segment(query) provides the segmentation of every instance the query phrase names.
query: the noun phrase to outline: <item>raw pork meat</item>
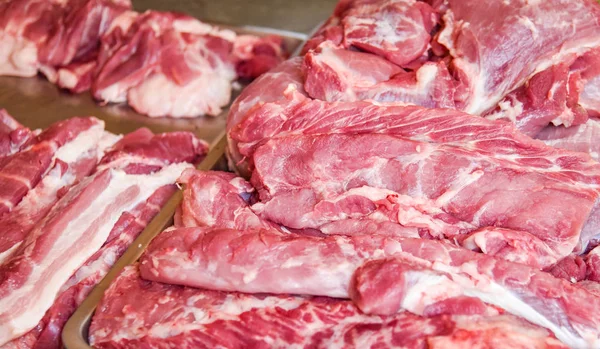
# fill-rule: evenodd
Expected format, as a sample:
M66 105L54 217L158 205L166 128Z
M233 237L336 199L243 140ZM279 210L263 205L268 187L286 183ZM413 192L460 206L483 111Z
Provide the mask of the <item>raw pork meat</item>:
M94 176L87 178L69 191L35 227L26 238L22 245L17 248L0 268L0 343L5 343L31 330L52 305L62 286L83 263L99 250L109 237L122 212L133 209L141 202L145 202L157 189L174 182L184 169L192 166L186 163L170 163L179 160L192 161L198 158L197 149L205 150L191 134L174 134L175 138L179 139L179 151L164 159L164 154L172 150L175 143L160 135L152 138L153 145L149 147L147 137L131 140L125 139L118 143L115 150L107 153L105 161L101 161L98 170ZM126 156L118 155L136 146L138 141L140 151L133 151ZM159 145L165 139L165 145ZM187 156L192 158L178 159Z
M13 209L28 192L32 188L36 186L49 170L53 168L57 161L72 161L79 157L79 149L90 149L99 141L103 134L103 122L94 118L72 118L67 120L55 123L31 141L35 144L22 151L0 160L0 174L3 184L0 188L0 217Z
M25 146L35 134L30 130L22 125L16 120L4 109L0 109L0 160L21 150L21 148Z
M288 235L272 230L252 230L244 231L209 228L177 228L163 232L152 243L140 265L141 274L144 279L211 289L259 293L308 294L347 298L352 296L366 310L389 313L404 309L423 316L437 307L445 307L451 312L453 308L451 304L444 305L440 302L451 302L457 297L467 296L489 303L550 330L565 343L574 347L599 346L600 323L595 315L600 309L600 298L551 275L525 266L459 248L446 243L423 239L393 239L377 236L356 236L352 237L332 236L324 238ZM355 283L357 290L352 292L351 283L355 270L368 260L387 256L399 258L385 262L406 265L404 277L396 277L400 271L393 271L394 282L386 282L385 278L364 278ZM382 306L391 302L397 306ZM463 307L459 305L455 308L462 312ZM364 291L370 298L361 297ZM587 304L584 310L579 304Z
M128 102L136 111L149 116L193 117L204 114L217 115L230 100L233 80L237 77L236 70L244 77L252 78L276 65L282 58L281 41L271 37L263 39L247 36L237 37L233 31L220 29L203 23L192 17L178 14L149 11L142 14L131 12L123 14L114 21L110 30L103 38L99 58L99 71L92 84L93 95L101 102Z
M59 86L81 91L81 87L64 78L64 74L77 72L76 68L94 61L96 56L100 37L107 29L112 20L119 14L131 7L129 0L13 0L0 3L0 48L0 75L34 76L40 69L52 82L56 82ZM86 73L92 72L90 68Z
M457 0L447 0L447 10L443 17L444 27L437 37L438 41L448 49L452 58L452 66L457 76L468 85L469 92L464 110L477 115L495 106L507 93L520 86L537 73L566 60L572 55L578 56L600 45L600 39L597 34L600 29L600 7L595 1L589 0L576 1L558 0L535 2L522 0L473 2L468 2Z
M98 348L136 348L145 346L159 348L233 348L256 347L283 348L341 348L364 347L391 348L440 348L459 347L482 348L563 348L564 346L543 329L510 315L503 315L487 317L451 315L441 315L424 318L405 312L390 316L364 315L350 301L319 297L256 295L222 292L189 288L141 280L135 265L125 269L107 291L94 316L90 329L90 343Z
M60 335L65 322L92 289L108 271L113 264L158 211L175 190L174 184L167 184L154 190L152 184L148 190L151 196L131 210L123 212L110 230L102 248L87 260L60 289L57 298L36 327L24 335L8 343L5 347L61 348ZM206 144L196 139L191 133L181 132L153 135L148 129L141 129L127 135L114 144L99 163L98 171L120 170L129 175L147 174L151 182L152 173L160 174L161 168L172 169L181 165L170 165L181 163L195 163L207 152ZM87 191L90 187L84 187L83 192ZM113 135L111 143L117 139ZM30 216L34 213L29 211Z

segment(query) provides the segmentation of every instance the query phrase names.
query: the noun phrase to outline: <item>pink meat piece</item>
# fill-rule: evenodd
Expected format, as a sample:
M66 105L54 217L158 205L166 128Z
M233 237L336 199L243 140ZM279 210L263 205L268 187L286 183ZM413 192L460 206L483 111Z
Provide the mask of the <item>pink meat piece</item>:
M600 151L600 120L591 117L586 123L580 125L569 127L548 125L536 135L536 138L553 147L586 153L588 153L594 160L599 161Z
M303 69L304 77L304 87L308 94L313 98L331 102L340 101L375 100L381 102L402 102L430 107L436 107L455 108L454 97L455 86L454 81L443 62L434 63L429 61L413 72L407 72L394 64L382 58L366 53L336 48L327 43L323 43L315 50L307 53L304 59Z
M204 172L192 170L186 170L177 182L184 185L183 199L176 222L177 226L187 227L204 226L217 226L230 228L243 229L258 227L271 228L276 226L259 218L249 207L248 203L255 189L247 182L231 173L217 172Z
M318 46L321 42L328 41L335 45L340 45L346 48L355 48L378 55L400 66L408 66L412 62L426 54L431 38L430 34L439 19L433 8L424 2L412 0L351 0L338 3L333 16L305 46L303 50L305 52Z
M588 118L587 111L578 104L579 95L578 87L581 77L579 73L572 73L569 69L570 62L566 61L551 67L535 75L522 86L509 94L500 103L498 108L485 117L492 119L501 119L512 121L520 131L534 138L544 127L550 124L557 126L562 125L569 127L585 123Z
M569 282L521 264L513 263L437 241L422 239L401 238L395 239L378 236L343 236L311 237L283 233L273 230L238 230L214 228L177 228L164 232L154 239L141 261L140 270L142 278L153 281L220 290L254 293L303 294L347 298L353 295L352 289L365 289L364 285L352 283L357 268L374 258L396 257L388 262L419 266L411 269L410 283L386 283L366 287L379 290L385 295L405 295L401 301L402 307L414 313L421 314L424 306L435 305L440 301L461 296L470 296L546 328L567 345L575 347L594 347L599 344L600 322L595 315L600 309L600 298ZM389 299L371 296L370 301L391 304ZM403 288L402 292L387 291L386 287ZM376 282L380 279L363 278L365 282ZM379 309L372 303L369 309Z
M570 255L561 260L550 268L547 271L556 277L565 279L573 283L581 281L585 279L587 271L586 264L583 258L577 255Z
M265 73L278 65L287 57L282 38L275 35L268 35L263 37L259 37L251 35L240 35L235 38L232 54L237 76L243 79L254 79Z
M600 246L595 248L591 251L585 256L585 262L587 267L586 271L587 271L586 279L600 283Z
M103 122L97 119L91 118L73 118L55 123L31 141L36 143L22 151L0 160L0 174L3 184L0 188L0 216L11 211L31 189L36 186L62 156L71 157L77 150L77 145L70 145L77 141L86 143L99 140L103 131Z
M16 120L4 109L0 109L0 159L13 154L21 150L35 135L32 131L22 125Z
M159 188L174 183L184 169L189 168L190 164L175 161L195 161L206 152L206 145L189 133L177 133L170 137L163 135L152 136L150 146L144 132L139 132L115 145L115 149L107 153L96 173L69 190L31 231L24 241L0 267L0 324L0 343L5 343L22 335L33 329L52 305L62 286L76 270L98 251L111 237L111 232L116 224L128 224L128 218L124 216L125 221L118 222L122 212L127 212L144 202ZM37 295L32 295L29 289L38 289Z
M61 87L73 89L78 92L89 88L89 74L73 68L84 64L93 66L101 35L107 30L111 21L118 15L131 7L130 0L55 0L49 1L27 0L5 1L0 9L0 45L4 48L2 57L0 57L0 75L34 76L39 70L46 75L51 82L56 83ZM63 67L74 75L69 79L64 77Z
M189 16L165 12L148 11L142 14L127 12L116 19L108 32L103 38L98 60L99 70L92 86L92 91L95 98L104 103L113 102L128 102L136 111L151 116L191 117L204 114L217 115L229 101L231 92L231 83L236 77L234 64L228 60L235 38L235 33L207 25Z
M507 348L564 348L562 344L543 329L510 315L503 315L491 317L435 316L424 318L405 312L386 317L362 314L350 301L319 297L275 295L256 295L223 292L189 288L147 281L140 278L136 266L130 266L125 269L107 291L93 318L90 330L90 343L98 348L134 348L146 346L156 347L201 348L221 347L226 348L258 347L285 348L292 346L302 348L341 348L364 347L391 348L446 348L454 346L475 348L498 347L498 343L505 343ZM186 315L199 313L207 315L200 318ZM164 333L165 328L172 329Z
M112 147L98 163L98 170L109 168L114 168L121 169L131 174L136 174L149 173L162 168L168 165L185 162L193 164L198 164L206 154L208 150L208 144L204 141L197 138L191 132L172 132L153 135L148 129L143 128L129 134L124 137Z
M8 258L13 250L17 248L39 221L41 221L56 203L62 194L72 186L76 184L86 176L90 174L95 167L98 158L96 149L90 149L68 163L64 162L59 159L53 169L39 182L37 186L28 192L28 193L12 212L0 218L0 264Z
M67 320L92 289L104 276L116 261L177 189L172 183L155 190L153 194L144 202L140 203L131 210L123 212L110 231L102 247L81 266L60 289L57 298L37 325L32 330L8 343L1 348L23 347L44 349L61 347L61 331ZM102 168L121 169L129 174L150 174L175 163L196 162L206 154L207 148L205 143L196 139L191 133L182 132L154 135L147 129L142 128L125 136L114 144L100 162Z
M432 143L415 141L397 136L376 134L354 135L295 136L272 138L254 153L255 169L252 176L252 182L260 194L260 202L253 207L262 217L292 228L317 228L331 221L372 216L379 218L382 206L392 205L399 208L389 219L406 227L418 228L428 236L453 238L478 228L497 227L529 233L544 243L548 247L536 249L542 254L535 259L544 266L551 264L572 252L580 241L580 234L598 196L597 190L584 183L592 178L572 178L569 170L551 166L553 161L562 162L561 157L576 156L529 141L530 146L537 145L538 156L532 147L527 149L526 164L515 158L500 156L506 143L489 139L479 132L479 142L463 143L453 131L454 142ZM535 249L516 250L512 253L529 252ZM417 138L426 139L427 133L419 133Z
M535 74L561 62L571 55L582 55L585 51L600 45L597 34L600 29L600 8L595 1L587 0L575 2L564 0L556 0L540 2L530 2L522 0L475 2L449 0L446 4L447 10L443 17L443 29L437 36L437 41L447 48L452 59L452 66L456 77L468 86L468 93L464 110L473 114L479 114L493 108L507 94L527 81Z
M591 117L600 117L600 47L586 52L586 53L579 57L571 67L572 72L579 73L583 87L580 88L579 103L588 113Z

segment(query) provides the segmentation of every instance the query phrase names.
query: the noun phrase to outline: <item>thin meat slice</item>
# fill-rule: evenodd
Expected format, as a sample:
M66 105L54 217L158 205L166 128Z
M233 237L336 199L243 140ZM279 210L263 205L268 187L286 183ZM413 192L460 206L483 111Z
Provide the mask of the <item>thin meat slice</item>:
M595 315L600 309L600 298L564 280L521 264L513 263L471 251L442 242L424 239L394 239L377 236L344 236L310 237L283 233L273 230L240 230L201 228L177 228L161 233L151 244L141 261L140 270L142 278L149 280L211 289L255 293L303 294L347 298L353 295L353 278L357 269L370 260L392 257L409 264L412 268L407 283L387 283L371 285L368 289L379 290L385 295L404 295L400 304L412 312L418 312L421 305L435 304L439 301L460 296L476 298L552 331L565 344L578 348L599 346L600 321ZM381 302L388 305L389 299L372 296L369 302ZM389 287L403 287L404 292L387 292ZM380 279L364 278L365 282L376 282ZM367 287L359 283L359 290Z
M22 125L16 120L4 109L0 109L0 159L13 154L21 150L36 134Z
M259 37L252 35L238 35L235 39L232 51L233 60L238 78L245 79L254 79L267 72L281 63L287 56L281 36L269 35L263 37Z
M97 144L103 134L104 125L101 120L91 118L73 118L53 124L33 140L35 144L22 151L0 161L0 177L4 185L0 187L0 216L11 211L31 189L35 187L55 164L57 160L69 162L76 159L80 155L80 151L85 151Z
M145 202L141 202L132 209L122 213L110 231L102 247L81 266L60 289L57 298L41 320L32 330L8 343L6 347L25 345L29 348L60 348L62 344L60 339L62 328L69 317L92 289L104 276L120 256L177 189L174 184L167 184L155 190ZM179 163L193 163L199 161L207 152L207 144L195 138L192 133L182 132L155 135L147 129L142 128L121 138L115 143L119 137L113 135L102 142L104 147L111 146L100 162L98 171L119 169L130 175L151 174Z
M323 224L348 218L373 217L380 220L383 212L390 221L406 227L419 228L422 236L454 238L480 228L490 227L516 230L539 248L518 250L518 244L512 250L510 260L527 260L536 262L535 267L545 267L570 254L580 242L581 233L598 197L597 189L584 182L572 177L570 172L551 165L553 161L546 148L536 155L530 147L523 162L512 156L503 156L498 152L492 152L494 141L485 141L484 134L478 143L468 142L426 143L382 134L334 135L323 136L292 136L272 139L257 150L254 156L255 169L251 181L259 191L260 201L252 207L264 218L295 229L310 228L319 229ZM496 231L507 240L512 239L509 232ZM518 255L539 252L535 257ZM554 161L561 162L560 157L568 155L562 152ZM418 134L423 140L428 134Z
M197 289L146 281L140 278L136 265L125 269L107 291L93 318L90 330L90 343L98 348L135 348L145 346L157 347L204 348L222 347L227 348L258 347L283 348L296 347L329 348L368 347L389 348L419 348L424 347L447 348L453 345L480 348L492 346L498 348L563 348L562 344L545 330L510 315L503 315L490 317L441 315L424 318L405 312L390 316L367 315L362 313L349 301L320 297L307 297L280 295L254 295Z
M312 98L330 102L337 101L375 100L381 102L401 102L429 107L455 108L454 97L454 81L443 62L434 63L429 61L413 72L408 72L382 58L365 53L336 48L324 43L315 50L307 53L304 59L303 70L305 79L304 88Z

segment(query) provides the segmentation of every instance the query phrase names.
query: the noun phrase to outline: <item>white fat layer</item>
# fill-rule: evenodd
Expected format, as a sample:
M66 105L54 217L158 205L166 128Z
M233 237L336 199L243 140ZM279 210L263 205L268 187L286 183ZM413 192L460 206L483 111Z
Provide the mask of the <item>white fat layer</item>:
M490 120L507 119L513 123L517 123L517 116L521 115L524 110L524 104L515 98L510 100L504 100L498 103L500 110L496 112L490 114L485 117Z
M95 148L102 137L104 133L104 122L100 121L99 123L94 125L88 129L78 134L75 138L58 149L55 154L56 158L68 163L73 163L80 157L82 153L86 153L93 148Z
M559 327L512 293L508 290L491 280L485 287L485 291L481 291L478 287L471 287L465 290L466 296L476 297L484 302L501 307L508 312L524 318L533 323L549 329L556 335L556 337L573 348L587 348L589 345L586 340L574 334L564 327Z
M21 244L23 242L18 242L4 252L0 252L0 265L2 265L11 255Z
M175 164L164 168L160 171L149 175L130 175L121 171L111 170L111 179L107 188L95 198L91 204L67 225L62 235L57 238L49 248L48 254L41 259L22 286L0 300L0 318L8 319L0 325L0 345L27 332L35 326L52 304L61 287L82 264L102 246L111 230L123 211L132 209L139 203L144 201L157 189L165 185L174 183L184 169L192 167L188 164ZM90 224L101 216L107 204L117 201L124 191L131 187L139 187L140 190L136 197L116 207L103 221L96 233L87 240L85 244L73 247L74 242L90 228ZM68 260L57 265L53 264L58 256L69 255ZM40 228L45 226L41 223L36 230L32 231L31 236L40 235ZM17 305L25 310L14 311L13 307ZM43 277L47 278L43 285L38 284ZM36 246L34 241L26 253Z

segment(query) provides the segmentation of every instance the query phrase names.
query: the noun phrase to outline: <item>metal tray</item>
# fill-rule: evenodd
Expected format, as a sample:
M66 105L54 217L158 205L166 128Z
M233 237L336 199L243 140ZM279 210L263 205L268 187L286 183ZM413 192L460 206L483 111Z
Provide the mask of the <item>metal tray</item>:
M228 107L221 114L215 117L205 116L187 119L161 118L152 118L139 114L125 104L110 104L106 106L99 106L88 92L77 94L72 94L58 88L43 77L27 78L0 76L0 108L4 108L20 122L31 129L45 128L57 121L76 116L94 116L105 121L107 131L119 134L131 132L141 127L146 127L156 133L175 131L192 131L199 137L209 142L214 142L225 128ZM260 36L275 34L282 37L288 52L293 53L301 49L301 45L307 38L306 34L292 32L268 28L249 26L234 27L212 22L206 22L223 28L232 30L239 34L250 34ZM232 100L239 94L238 90L233 92Z

